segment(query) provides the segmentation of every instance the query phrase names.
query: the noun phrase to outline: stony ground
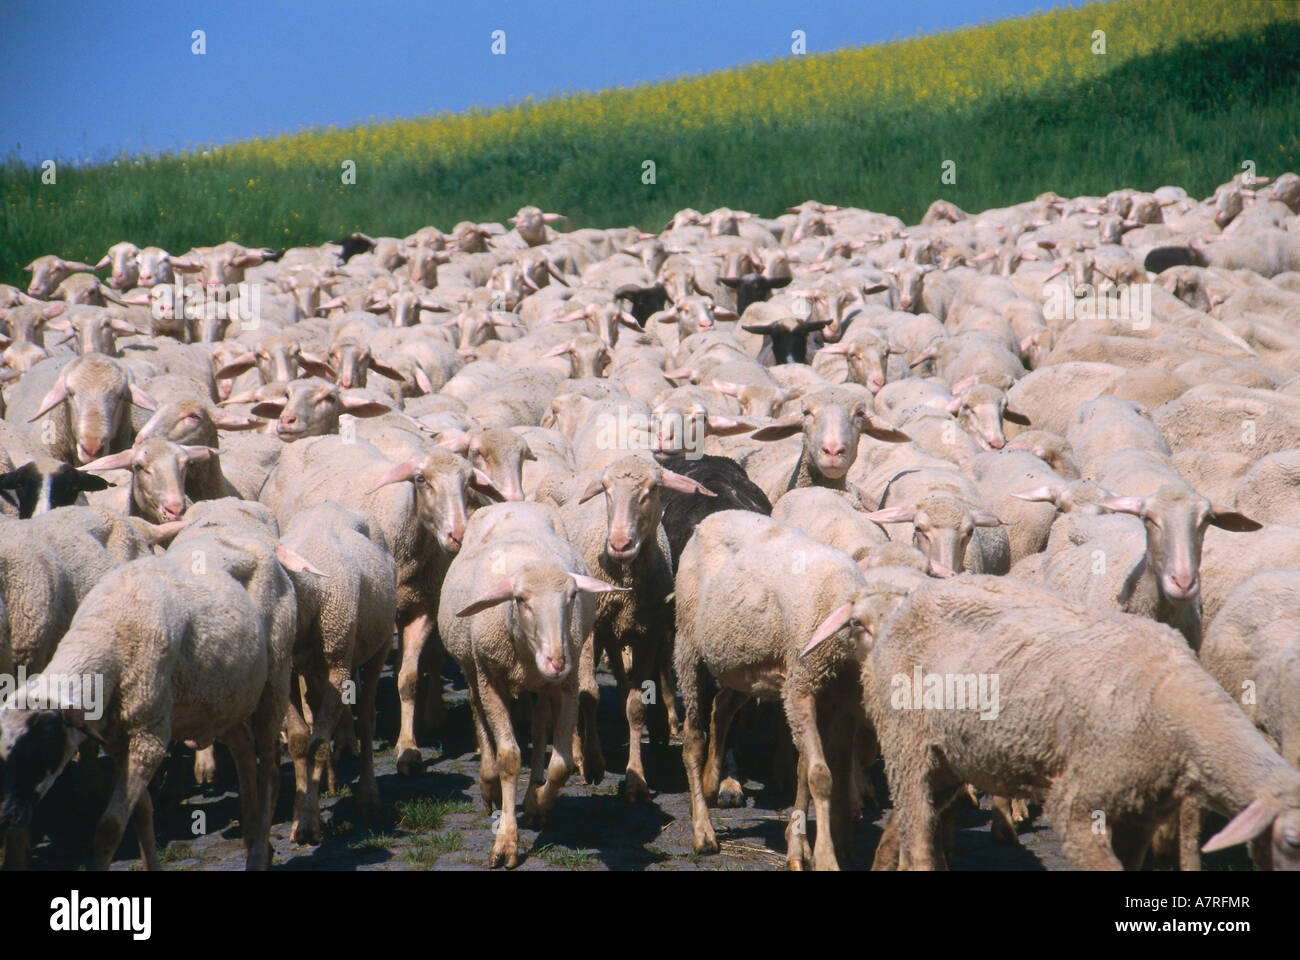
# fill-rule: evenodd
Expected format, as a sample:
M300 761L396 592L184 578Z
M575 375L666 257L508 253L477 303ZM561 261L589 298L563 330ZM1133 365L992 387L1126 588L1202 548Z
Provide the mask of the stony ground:
M602 674L601 733L610 771L600 785L588 786L576 774L567 784L544 830L520 829L521 870L784 870L784 830L791 797L779 795L754 778L745 781L746 807L712 811L722 852L701 858L692 853L685 778L678 744L643 748L648 778L655 795L649 804L628 804L619 793L626 753L624 728L611 677ZM492 820L484 811L477 788L477 761L468 704L460 677L448 681L448 712L441 743L425 749L426 773L411 779L397 774L393 750L398 704L390 673L381 683L377 778L385 809L382 823L357 825L348 786L323 801L324 841L316 847L296 844L289 837L293 787L291 764L285 761L273 839L276 870L485 870L493 841ZM200 791L186 774L180 803L156 803L156 826L165 870L239 870L244 862L232 765L220 746L221 786ZM32 865L37 869L76 869L84 860L97 812L76 769L66 772L38 813ZM997 846L991 841L986 798L982 808L962 811L951 866L954 870L1068 870L1056 837L1041 820L1022 835L1020 847ZM767 776L776 729L773 715L760 713L737 747L740 770ZM852 868L867 868L885 820L886 810L868 811L856 830ZM142 869L133 832L129 829L112 869ZM205 813L207 832L196 837L191 830L195 811ZM355 762L345 757L340 764L340 778L355 779ZM187 749L175 765L183 773L192 756Z

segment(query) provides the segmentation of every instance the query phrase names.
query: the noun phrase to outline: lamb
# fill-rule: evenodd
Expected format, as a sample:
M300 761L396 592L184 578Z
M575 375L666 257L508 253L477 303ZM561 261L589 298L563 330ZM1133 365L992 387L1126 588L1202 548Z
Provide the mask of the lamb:
M93 272L96 267L77 261L66 261L52 254L35 259L23 269L33 274L27 292L33 298L48 299L67 277L80 271Z
M280 543L312 566L312 571L291 571L297 602L297 637L294 647L294 666L306 683L313 721L309 729L298 707L291 702L287 717L288 744L294 763L296 786L292 835L297 842L320 843L319 795L322 769L329 760L329 744L340 719L350 720L344 688L356 670L363 677L357 702L360 769L354 799L359 817L372 820L379 814L380 798L374 772L373 747L376 717L375 706L378 682L393 641L392 627L397 615L396 566L391 554L363 515L328 501L298 513L286 527Z
M660 523L663 511L662 490L713 497L713 492L699 483L637 456L625 456L608 466L579 497L561 508L564 528L588 569L601 579L629 591L620 596L601 598L596 605L590 656L583 650L584 664L579 677L584 722L582 772L589 781L598 782L605 766L595 726L596 688L593 666L606 653L617 679L629 729L629 754L623 790L629 802L650 799L641 757L641 739L645 717L644 682L658 679L662 686L659 697L668 709L670 727L675 717L674 693L668 670L672 641L670 597L673 591L673 571L669 543Z
M818 869L839 869L831 835L833 780L817 725L819 709L832 705L844 680L856 680L858 650L879 627L872 616L863 573L849 557L771 519L746 511L725 511L705 518L683 552L676 580L677 640L674 661L684 704L683 759L689 784L693 842L696 853L718 852L718 843L706 806L717 799L727 729L737 709L752 696L782 699L819 826L811 863ZM787 858L792 868L802 868L805 855L801 818L792 815L787 831ZM713 703L706 757L703 695L709 674L721 687ZM811 640L820 642L817 651L804 658L799 654ZM841 638L839 631L847 625L851 630Z
M142 517L151 523L158 524L180 520L186 508L186 475L190 464L206 461L216 453L214 448L203 446L185 446L158 438L146 440L130 449L95 460L84 466L89 471L129 470L128 481L122 490L126 516ZM217 496L224 496L225 492L217 492Z
M525 690L539 694L533 716L533 771L524 800L525 815L544 822L573 766L572 747L578 716L578 676L574 668L595 616L593 596L623 590L589 576L580 554L564 539L562 521L553 509L539 504L503 504L478 511L466 530L466 547L449 566L439 602L438 627L447 649L466 674L480 757L480 791L488 811L498 806L503 811L489 863L511 869L519 864L515 793L521 758L510 715L510 700ZM542 783L542 761L548 736L554 749Z
M3 816L11 827L25 828L37 803L87 736L105 743L115 763L115 780L111 799L96 828L91 863L97 870L107 870L129 816L134 814L142 855L148 869L160 869L153 830L153 810L147 787L173 739L204 745L221 739L233 752L240 780L241 818L250 871L269 867L269 838L277 778L274 762L288 691L289 648L277 649L261 621L261 611L241 584L218 568L194 575L167 558L148 556L110 572L86 598L45 671L48 676L104 677L101 706L59 701L21 709L11 702L0 713L0 758L4 772Z
M974 576L923 584L905 599L870 654L873 688L866 697L866 710L875 723L896 807L899 865L907 869L942 869L946 862L936 842L937 814L967 781L981 791L1042 802L1072 864L1081 869L1139 869L1158 825L1188 797L1234 819L1203 848L1209 851L1252 840L1259 866L1294 867L1300 859L1292 839L1300 828L1300 773L1288 766L1198 663L1178 633L1145 619L1083 607L1048 590L1001 578ZM1015 694L1002 703L993 698L974 704L965 697L979 678Z

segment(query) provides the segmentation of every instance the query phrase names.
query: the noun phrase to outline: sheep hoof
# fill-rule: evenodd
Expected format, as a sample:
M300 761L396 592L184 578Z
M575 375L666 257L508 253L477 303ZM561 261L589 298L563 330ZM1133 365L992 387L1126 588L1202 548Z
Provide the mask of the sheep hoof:
M312 823L305 821L295 821L292 826L291 833L292 840L296 843L307 845L317 845L321 843L321 831L318 823Z
M629 803L646 802L650 801L650 792L641 773L629 770L622 785L624 797Z
M1012 846L1020 845L1017 832L1011 825L996 819L991 825L991 832L993 841L1001 845Z
M581 765L581 772L586 783L590 785L597 785L603 781L605 773L605 765L603 755L594 757L586 757Z
M503 833L499 835L492 852L489 864L491 870L503 865L507 869L514 869L518 864L518 857L517 838L512 830L509 834Z
M747 803L740 783L734 778L728 777L720 785L717 797L716 806L720 808L743 808Z
M365 822L373 822L379 820L381 809L381 801L377 790L362 792L359 788L355 796L354 807L358 819Z
M718 842L714 836L707 836L703 838L696 838L693 847L694 853L698 855L710 855L718 853L720 848Z
M399 773L404 776L418 776L423 774L424 770L423 758L418 748L408 747L400 752L396 765Z

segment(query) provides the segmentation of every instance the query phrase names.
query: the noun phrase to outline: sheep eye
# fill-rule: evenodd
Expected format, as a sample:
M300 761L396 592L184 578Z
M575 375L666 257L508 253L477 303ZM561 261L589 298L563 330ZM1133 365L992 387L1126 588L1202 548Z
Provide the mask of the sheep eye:
M417 485L423 485L427 482L424 474L416 473L413 479Z

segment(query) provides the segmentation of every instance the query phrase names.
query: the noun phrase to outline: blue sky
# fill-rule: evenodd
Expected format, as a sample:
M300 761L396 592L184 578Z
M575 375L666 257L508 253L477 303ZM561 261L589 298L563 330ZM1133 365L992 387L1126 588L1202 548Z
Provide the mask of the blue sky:
M36 0L0 0L0 157L16 154L26 161L103 159L124 151L169 150L332 124L341 126L376 118L402 117L670 78L790 54L792 30L804 30L809 53L940 31L1066 5L1079 6L1082 0L703 0L492 0L398 0L290 2L283 0L200 2L171 0L65 3ZM506 31L506 55L491 55L491 32ZM198 28L206 32L206 55L193 55L191 33Z

